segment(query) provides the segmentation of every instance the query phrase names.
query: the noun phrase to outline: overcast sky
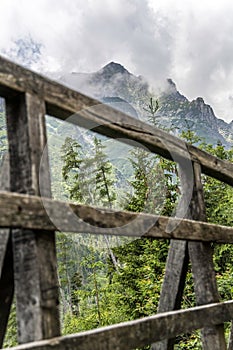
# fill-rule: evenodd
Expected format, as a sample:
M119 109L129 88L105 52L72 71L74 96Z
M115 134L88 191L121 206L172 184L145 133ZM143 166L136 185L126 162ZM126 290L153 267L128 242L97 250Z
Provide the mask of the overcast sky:
M207 104L211 104L217 116L228 121L233 120L233 0L185 0L51 0L0 0L0 51L10 56L14 50L15 46L14 42L20 39L31 38L42 45L40 61L33 65L33 68L43 73L60 71L65 73L73 71L84 72L96 71L109 62L114 61L123 64L128 70L137 75L143 75L156 86L160 85L166 78L171 78L175 81L180 92L190 99L202 96Z

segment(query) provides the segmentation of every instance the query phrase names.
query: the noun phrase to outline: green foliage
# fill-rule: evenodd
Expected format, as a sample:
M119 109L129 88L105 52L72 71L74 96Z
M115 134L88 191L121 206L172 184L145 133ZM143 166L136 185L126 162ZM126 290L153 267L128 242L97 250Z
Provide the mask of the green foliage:
M145 111L149 113L148 117L147 117L150 122L155 125L157 124L157 119L158 121L159 117L156 117L156 113L159 107L159 103L158 100L155 100L155 102L151 96L149 103L146 107L143 108Z
M132 180L129 182L131 186L131 192L127 193L125 202L124 209L131 211L138 212L144 212L156 214L160 213L164 204L166 188L165 179L164 174L158 160L159 158L153 155L142 149L137 148L131 151L129 160L132 166L133 172L134 172Z
M8 322L7 330L4 341L3 348L9 348L17 345L18 344L17 339L17 333L16 314L16 306L15 302L13 302Z
M200 331L195 331L191 334L185 335L181 335L177 337L177 344L175 344L174 349L175 350L201 350L202 348L200 333Z
M117 287L116 288L118 296L117 301L118 305L125 310L126 310L128 319L135 319L155 313L157 308L160 290L167 252L167 242L148 239L138 239L126 245L114 249L114 253L115 253L121 266L120 270L120 274L115 275L112 283L116 283Z
M224 183L209 177L203 175L203 180L205 192L205 199L207 215L210 222L224 225L233 226L232 208L233 210L233 188L230 186ZM233 150L226 150L223 145L219 142L215 148L211 145L201 145L205 150L221 159L233 162Z
M197 144L203 139L201 138L193 131L189 128L186 130L182 130L180 136L183 139L190 144Z
M80 262L82 258L85 254L88 254L88 250L83 246L76 243L72 236L67 234L61 233L57 233L56 239L58 266L59 280L62 303L62 315L64 315L68 312L75 314L78 312L79 305L79 301L76 297L76 290L81 287L82 283L82 274L85 275L85 271L80 270Z
M135 240L132 242L113 249L120 267L120 273L112 275L111 283L116 285L115 289L117 292L117 303L121 309L125 310L128 319L135 319L155 313L158 305L159 296L168 248L168 242L163 240L159 241L144 238ZM127 194L127 201L125 205L126 210L137 212L144 212L158 214L162 211L167 211L166 204L167 186L171 179L169 176L164 176L164 170L161 164L161 159L148 153L142 149L135 149L131 154L130 162L134 171L133 179L130 182L133 191Z
M81 264L91 272L82 285L75 285L74 294L78 304L78 313L70 312L66 313L64 321L64 330L66 334L123 321L135 319L156 313L164 272L168 248L168 242L163 240L155 240L143 238L132 241L126 239L125 244L112 249L117 262L118 269L114 268L113 260L95 247L89 250L88 258L83 258ZM142 211L155 214L172 215L180 196L179 181L176 164L160 157L152 155L142 149L136 149L130 153L129 161L133 170L133 174L129 181L130 191L127 192L124 204L124 209L136 212ZM113 167L105 154L103 144L97 138L93 142L92 153L83 158L82 148L69 141L68 148L75 146L70 154L66 151L69 161L64 160L67 166L64 171L72 198L89 203L86 193L82 198L78 193L79 189L92 186L91 191L94 201L100 205L112 207L116 200ZM207 215L209 221L232 226L233 193L232 188L206 176L203 176L203 181ZM223 300L231 299L233 290L232 276L232 249L230 245L214 245L215 253L214 259L220 295ZM181 137L191 144L199 144L201 148L221 158L229 161L233 161L233 150L226 150L219 142L216 147L205 144L187 125L187 130L181 132ZM194 332L190 334L178 336L175 349L201 349L200 332ZM194 289L191 271L189 267L182 306L186 308L195 305ZM154 105L151 99L146 111L151 114L151 122L157 125L156 114L158 104ZM74 187L74 181L79 182L79 188ZM86 169L85 177L81 174Z
M161 157L159 159L159 165L161 168L163 172L165 180L165 190L166 188L165 203L163 209L161 212L161 215L171 216L176 206L180 194L179 185L179 181L177 167L176 163Z
M71 138L67 137L64 144L61 149L62 153L61 157L64 163L62 170L62 174L63 178L66 183L66 187L70 195L70 199L74 199L80 202L87 201L88 191L88 187L87 189L88 184L86 178L86 167L84 161L84 156L82 150L81 145Z
M101 204L105 206L112 207L112 205L116 199L116 192L114 188L114 184L116 180L114 176L114 172L113 167L109 160L104 152L105 147L100 140L99 141L95 136L94 141L94 156L92 160L95 164L96 168L95 173L95 199L97 204Z
M222 225L233 226L233 219L232 215L233 211L233 189L231 186L207 176L203 176L204 189L207 217L210 222ZM230 300L233 296L233 283L232 279L233 269L233 254L232 245L228 244L214 244L214 260L217 280L219 292L222 300ZM202 147L210 153L224 160L233 162L233 150L226 150L224 146L220 142L214 147L211 145L202 145Z
M77 273L70 280L70 290L64 290L64 294L70 298L69 304L70 306L68 314L66 313L64 320L64 333L70 332L70 327L67 322L73 317L75 317L71 323L71 329L75 327L76 331L86 329L98 327L105 324L108 324L109 320L114 321L106 311L106 305L108 298L111 294L106 288L108 281L106 275L106 260L108 255L113 267L117 270L117 263L111 249L109 239L105 236L102 240L99 238L99 243L106 244L108 254L100 249L97 244L86 235L88 250L81 260L80 265L82 273L82 284L79 278L80 285L71 284ZM69 189L71 199L77 200L80 203L105 206L111 208L116 200L114 169L112 165L109 161L104 151L105 147L99 139L93 138L93 146L90 153L85 155L80 144L70 138L67 138L62 148L64 165L62 170L64 179ZM65 275L61 268L61 275ZM88 271L85 278L84 271ZM62 250L64 256L64 247Z
M70 195L70 199L73 199L81 203L96 205L111 206L116 199L116 193L113 185L115 184L114 168L107 158L106 154L104 152L105 147L100 140L95 137L93 143L94 143L91 154L85 154L81 145L71 138L66 138L64 145L62 147L62 159L64 163L62 170L63 179L66 181L66 185Z

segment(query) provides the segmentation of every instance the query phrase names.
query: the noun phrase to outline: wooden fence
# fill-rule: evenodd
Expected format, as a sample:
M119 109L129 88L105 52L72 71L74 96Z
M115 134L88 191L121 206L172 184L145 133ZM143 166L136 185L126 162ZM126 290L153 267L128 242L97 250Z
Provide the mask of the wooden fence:
M224 333L223 323L233 319L233 301L219 303L219 298L213 264L211 242L233 243L233 228L206 223L201 172L233 186L233 164L219 159L163 131L132 118L119 111L21 67L0 57L0 96L5 99L10 165L10 185L3 181L0 197L0 345L2 346L14 293L15 291L17 306L18 341L21 345L11 349L61 350L114 349L132 349L152 344L151 348L155 350L174 349L174 336L202 328L202 349L221 350L227 349ZM56 267L55 234L56 227L65 232L82 232L171 239L166 269L159 306L159 313L153 316L68 336L60 336L59 314L58 310L59 298ZM70 122L113 138L121 138L122 142L129 144L134 141L153 152L178 162L182 193L182 208L188 208L183 214L185 219L162 217L100 209L50 199L51 195L48 161L48 154L43 154L47 140L45 118L46 114L65 120L72 115ZM183 290L189 259L191 260L197 306L186 310L180 310ZM233 349L232 335L229 337L228 350ZM76 220L71 220L70 211L76 214ZM192 184L191 199L186 195ZM191 164L191 175L187 170L187 164ZM2 180L8 177L2 174Z

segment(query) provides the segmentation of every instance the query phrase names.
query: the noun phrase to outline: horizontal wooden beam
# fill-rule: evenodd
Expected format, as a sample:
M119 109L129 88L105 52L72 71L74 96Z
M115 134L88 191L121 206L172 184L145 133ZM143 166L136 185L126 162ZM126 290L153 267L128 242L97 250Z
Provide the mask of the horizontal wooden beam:
M233 228L207 223L183 219L152 215L110 210L92 207L39 197L7 192L0 192L0 227L5 228L20 228L40 230L59 230L65 232L74 232L98 234L139 237L146 237L176 239L199 241L213 241L221 243L233 243Z
M198 161L201 165L204 173L229 184L233 186L233 164L227 162L219 159L159 129L135 119L100 102L28 70L5 59L0 56L0 96L7 97L24 92L35 93L45 100L47 109L47 113L61 119L66 119L70 122L92 130L113 138L117 138L126 143L135 144L147 147L151 151L159 154L167 158L180 162L189 159L193 161Z
M182 310L163 313L137 320L114 325L101 328L68 336L54 338L54 339L27 344L11 348L11 350L47 350L51 349L56 350L109 350L115 349L122 350L128 350L144 346L154 342L173 337L179 334L185 333L208 326L213 326L224 322L229 321L233 318L233 301L212 304L191 308L186 310Z

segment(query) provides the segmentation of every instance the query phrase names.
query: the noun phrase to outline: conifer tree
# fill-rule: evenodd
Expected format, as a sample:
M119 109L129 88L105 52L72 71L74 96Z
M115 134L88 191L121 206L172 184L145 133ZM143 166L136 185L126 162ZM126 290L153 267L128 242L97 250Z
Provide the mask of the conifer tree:
M113 186L114 184L113 167L109 160L104 152L104 146L100 140L95 137L94 140L94 154L93 161L96 167L95 174L95 179L96 183L95 188L95 202L112 209L113 204L116 199L116 194L115 189ZM111 260L116 271L118 271L118 266L116 258L111 248L109 239L105 234L104 237Z
M96 204L100 203L102 205L107 207L112 208L113 205L116 199L116 192L114 186L115 180L113 172L113 167L109 160L104 152L105 147L99 139L95 137L94 140L94 155L92 160L96 167L95 172L95 200Z
M84 182L83 181L84 176L79 170L83 162L83 154L82 149L79 143L71 138L67 137L61 149L62 154L61 158L63 162L62 172L62 176L66 184L66 188L69 195L70 199L75 199L81 202L85 201L84 200L83 187Z
M148 121L152 123L154 125L156 125L158 122L159 117L156 117L156 113L159 108L159 104L158 100L155 100L155 102L151 96L149 103L146 107L142 108L148 113L147 119L148 117Z

